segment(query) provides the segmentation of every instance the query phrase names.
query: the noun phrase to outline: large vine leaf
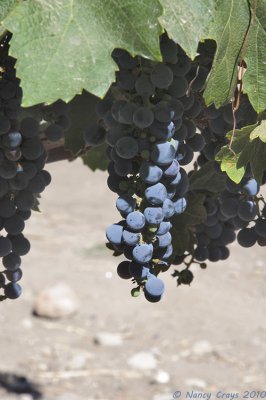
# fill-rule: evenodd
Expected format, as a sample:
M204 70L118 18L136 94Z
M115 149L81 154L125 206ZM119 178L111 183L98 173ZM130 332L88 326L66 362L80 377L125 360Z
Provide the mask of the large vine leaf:
M1 0L0 3L0 36L4 33L6 29L5 28L2 24L1 21L3 21L19 2L21 0Z
M163 14L159 19L161 24L167 31L170 37L178 43L183 48L190 58L194 59L197 54L198 42L206 35L209 28L209 25L213 17L216 0L185 0L181 1L163 0L159 0L165 10Z
M242 48L248 28L250 19L250 11L248 1L238 0L219 0L216 12L210 30L209 37L215 40L217 44L217 48L211 72L208 79L206 88L204 93L204 97L207 105L214 103L217 108L230 101L236 85L237 77L237 68L241 53Z
M248 94L249 99L252 104L254 109L259 113L266 109L266 21L266 0L256 0L257 6L254 1L252 5L256 10L256 15L251 20L252 24L247 37L246 49L243 49L244 53L244 58L247 65L247 69L243 81L243 86L244 92Z
M11 55L18 59L17 64L17 75L21 79L24 93L24 105L29 106L37 103L46 102L51 103L59 98L68 101L84 89L98 96L103 96L114 79L116 66L111 57L112 50L116 47L125 48L133 54L139 54L154 59L160 59L159 42L159 35L162 30L157 18L162 14L162 8L158 0L137 0L133 2L101 0L88 1L82 0L29 0L20 2L14 10L3 20L3 26L14 34L11 43Z
M190 190L200 190L207 191L215 193L223 191L225 188L226 179L224 175L218 172L215 168L215 163L212 161L210 161L205 164L197 171L193 172L190 179Z

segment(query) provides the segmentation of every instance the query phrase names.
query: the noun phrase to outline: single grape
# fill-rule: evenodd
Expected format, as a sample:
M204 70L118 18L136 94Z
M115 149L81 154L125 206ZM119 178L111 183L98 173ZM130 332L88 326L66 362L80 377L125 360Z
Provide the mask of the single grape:
M170 232L168 232L162 235L158 235L157 233L158 245L160 247L167 247L171 244L172 240L172 236L171 236Z
M123 215L127 215L132 212L133 212L136 206L136 199L135 199L131 196L128 194L124 194L119 197L118 198L116 202L116 206L119 212L123 214Z
M21 269L20 268L15 271L5 271L6 278L11 282L15 282L19 281L22 277L23 274Z
M251 201L243 201L239 203L238 210L238 215L242 220L246 221L250 221L254 219L257 213L257 207L255 202Z
M122 234L123 240L126 244L130 246L134 246L138 244L140 241L141 236L140 233L132 232L131 232L128 230L124 229Z
M142 213L138 211L135 211L128 214L126 220L128 227L134 231L138 231L144 228L145 224L145 217Z
M209 253L209 255L208 259L212 262L216 262L220 260L221 256L221 251L219 247L210 246L208 249Z
M9 132L3 136L2 137L2 142L3 146L7 148L12 150L17 148L21 144L22 140L22 136L20 132Z
M106 231L106 236L109 241L114 244L117 245L121 244L122 242L123 226L118 224L113 224L109 226Z
M175 204L172 200L168 199L165 199L162 206L162 210L163 212L164 218L168 219L170 218L176 213L175 208Z
M10 218L5 219L4 223L4 227L7 232L8 233L14 235L20 234L24 230L25 224L24 219L20 216L16 214Z
M145 285L145 289L144 289L147 294L153 298L161 298L162 294L163 295L165 288L164 282L159 278L155 277L149 278Z
M140 177L145 183L152 184L159 182L163 174L163 172L161 168L156 165L152 163L147 162L143 162L140 167L139 171Z
M173 73L171 69L167 66L161 63L160 64L158 63L153 69L151 73L151 80L155 87L159 88L160 89L167 89L169 86L173 81Z
M159 235L163 235L168 232L169 232L172 227L172 225L170 221L162 221L159 226L156 233Z
M175 212L175 214L180 214L184 212L187 206L187 203L185 198L183 197L181 198L180 198L174 202Z
M4 288L4 293L7 298L11 299L15 299L19 297L21 295L22 291L21 287L20 285L16 283L10 282Z
M257 181L253 178L250 179L244 183L243 188L244 192L250 196L256 196L259 190L259 186Z
M119 139L116 144L116 151L118 155L122 158L126 159L130 159L136 156L138 152L138 143L134 138L130 137L127 136Z
M151 109L148 109L150 108L143 106L141 106L134 112L133 117L133 121L136 126L141 129L143 129L149 127L152 123L154 119L154 115Z
M237 239L238 243L243 247L247 247L245 248L251 247L256 243L257 237L255 230L252 228L243 228L238 232Z
M207 247L205 246L197 246L197 247L194 252L194 256L198 261L202 262L208 259L209 255L209 252Z
M147 244L143 243L145 244L140 244L135 246L133 249L133 257L136 262L140 263L144 263L144 264L148 262L152 259L153 252L153 248L152 244Z
M155 206L160 205L164 202L167 197L167 191L165 187L162 183L158 183L148 187L145 191L145 197L150 204L155 205Z
M166 166L170 164L174 159L176 151L176 145L172 141L170 142L160 142L156 143L152 146L151 155L151 160L155 163L160 166Z
M125 279L131 279L132 277L131 273L130 272L130 262L128 261L123 261L118 265L117 270L117 274L118 274L120 278Z
M187 140L187 143L194 152L196 152L201 151L204 147L206 143L204 138L203 135L199 134L195 134L193 137Z
M145 207L144 214L145 218L148 224L153 225L157 225L163 223L164 216L163 211L161 207L147 207L146 209Z
M256 221L254 229L257 234L258 235L262 237L266 237L266 219L258 218Z

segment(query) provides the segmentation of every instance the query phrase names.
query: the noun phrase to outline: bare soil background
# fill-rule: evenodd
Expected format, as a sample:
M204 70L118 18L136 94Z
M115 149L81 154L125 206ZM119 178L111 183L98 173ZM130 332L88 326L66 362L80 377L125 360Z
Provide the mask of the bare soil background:
M190 287L178 287L168 271L165 275L166 293L162 302L155 304L148 303L143 297L130 298L131 283L116 276L117 259L112 257L104 246L106 226L120 219L115 209L115 195L110 193L106 186L106 173L98 171L93 174L79 160L72 163L60 162L48 165L47 169L52 173L53 181L41 198L41 214L35 213L27 224L25 233L32 243L32 250L23 260L24 276L22 280L23 295L19 300L0 303L0 383L0 400L30 400L36 398L47 400L171 400L175 391L180 390L184 399L187 391L211 392L214 399L218 390L226 393L239 392L239 399L245 390L266 391L266 285L265 248L242 249L236 243L231 246L232 255L228 261L211 263L205 271L194 267L195 279ZM42 319L32 315L32 305L37 292L59 282L66 282L76 293L80 302L79 310L75 315L59 320ZM6 373L22 376L26 379L25 384L37 385L36 392L28 389L28 394L15 393L14 386L4 389ZM148 352L156 361L155 368L142 370L129 365L128 360L138 352ZM99 332L115 333L121 336L122 344L118 346L95 345L95 338ZM169 382L159 383L157 377L160 370L169 374ZM106 277L107 272L113 272L111 279Z

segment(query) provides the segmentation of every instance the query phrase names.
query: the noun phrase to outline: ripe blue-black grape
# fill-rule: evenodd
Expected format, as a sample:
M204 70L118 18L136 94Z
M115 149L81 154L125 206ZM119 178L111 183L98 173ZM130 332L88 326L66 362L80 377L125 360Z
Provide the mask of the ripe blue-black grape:
M144 211L144 215L147 223L151 225L157 225L161 223L163 223L164 216L163 211L161 207L146 207Z
M128 227L134 231L138 231L145 227L145 217L142 213L138 211L135 211L128 214L126 220Z
M255 230L252 228L243 228L238 232L237 239L238 243L243 247L247 247L245 248L251 247L256 243L257 237Z
M135 246L133 250L133 257L136 262L141 263L147 263L151 260L153 253L153 248L152 244L139 244Z

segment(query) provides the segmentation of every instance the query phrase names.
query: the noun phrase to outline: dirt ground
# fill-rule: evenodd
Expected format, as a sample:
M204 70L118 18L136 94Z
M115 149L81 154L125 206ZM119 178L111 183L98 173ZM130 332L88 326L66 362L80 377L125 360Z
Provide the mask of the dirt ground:
M151 304L141 298L130 298L131 283L118 278L115 273L117 262L105 248L105 227L119 219L114 206L115 196L108 191L105 184L106 174L102 172L92 173L78 161L73 163L61 162L48 165L54 181L43 195L41 202L42 213L34 215L28 223L25 234L31 240L32 250L24 259L23 295L19 300L2 303L0 317L1 328L0 333L0 400L28 400L41 398L47 400L171 400L177 391L181 391L180 399L188 398L188 393L212 393L212 398L219 398L219 391L225 394L238 393L238 398L244 397L244 391L266 391L266 279L265 248L240 249L236 243L231 246L232 256L226 262L210 263L206 270L195 269L195 279L190 287L177 287L169 272L165 274L166 294L161 303ZM33 300L39 291L59 282L65 282L76 292L80 303L78 311L75 315L55 321L32 316ZM134 369L127 361L138 352L147 352L156 362L155 369ZM96 345L94 338L100 332L116 333L122 337L122 343L117 346ZM158 377L163 376L169 376L168 382L162 383ZM5 383L8 377L13 379L11 386ZM106 277L107 272L113 272L111 279ZM257 396L266 397L265 392Z

